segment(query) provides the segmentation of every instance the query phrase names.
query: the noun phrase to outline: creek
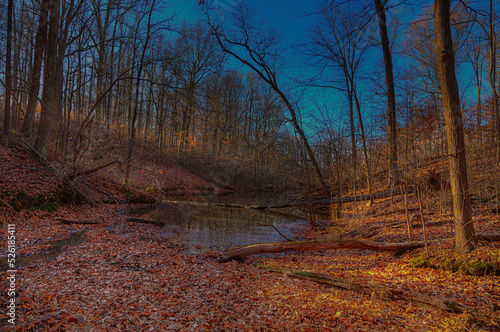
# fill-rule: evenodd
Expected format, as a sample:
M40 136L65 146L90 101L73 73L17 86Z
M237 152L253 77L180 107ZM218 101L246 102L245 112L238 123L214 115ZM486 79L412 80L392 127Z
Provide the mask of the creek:
M141 218L149 220L163 221L166 225L155 232L155 237L171 238L170 242L181 246L190 254L203 254L216 251L221 252L236 246L252 244L285 241L285 237L292 240L301 239L297 233L297 226L305 225L306 221L300 217L296 217L258 210L238 208L231 208L207 205L199 205L177 204L173 203L159 206L135 215ZM187 197L183 200L207 203L228 203L250 205L260 204L268 201L265 197L252 195L233 195L222 197ZM179 201L178 196L174 199Z

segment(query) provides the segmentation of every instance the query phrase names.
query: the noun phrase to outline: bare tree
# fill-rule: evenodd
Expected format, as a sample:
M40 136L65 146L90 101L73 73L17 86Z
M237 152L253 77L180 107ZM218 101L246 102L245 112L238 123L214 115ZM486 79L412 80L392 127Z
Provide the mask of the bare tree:
M230 55L246 66L254 71L261 79L269 85L282 101L290 113L290 119L293 126L300 138L313 167L322 189L325 195L330 195L329 190L317 161L316 157L299 122L298 114L294 105L289 99L278 82L276 75L276 64L278 57L276 47L279 43L280 37L274 30L266 29L264 23L252 21L259 15L249 5L244 2L239 2L233 11L235 28L232 33L225 31L223 26L213 20L212 21L207 8L206 13L208 19L208 23L220 46L225 53Z
M452 37L450 26L450 0L436 0L434 10L437 61L439 77L442 95L447 135L449 159L450 179L452 190L455 225L455 250L460 253L469 252L475 247L475 235L471 212L471 205L468 180L462 117L460 106L459 91L455 71L455 62Z
M219 66L222 60L215 40L200 23L190 26L184 25L181 31L181 37L177 40L176 47L181 57L180 60L181 64L179 74L185 101L184 110L183 108L180 132L180 139L178 145L178 153L180 156L187 143L189 132L192 126L197 94L199 86L203 80Z
M131 121L130 126L130 132L129 141L126 159L126 164L125 185L128 186L130 177L132 158L132 154L134 146L136 131L136 127L135 129L138 113L139 95L140 89L140 85L144 63L149 41L151 37L152 21L152 16L156 0L153 0L150 6L149 12L146 14L148 15L147 22L147 28L146 35L139 64L135 87L135 92L134 103Z
M32 138L33 134L33 130L36 108L38 101L43 56L47 41L47 32L48 18L47 14L49 0L44 0L40 2L38 26L36 35L33 61L29 78L29 89L28 102L25 116L21 131L27 138Z

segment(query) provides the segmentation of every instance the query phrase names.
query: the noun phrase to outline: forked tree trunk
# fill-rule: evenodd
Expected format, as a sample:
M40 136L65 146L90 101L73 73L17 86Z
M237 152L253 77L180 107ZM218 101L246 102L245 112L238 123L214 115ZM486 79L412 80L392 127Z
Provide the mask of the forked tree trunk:
M436 44L437 63L443 103L448 145L450 178L453 200L453 207L455 223L455 251L462 253L470 251L474 248L475 233L471 215L471 204L469 191L462 117L460 106L458 84L456 79L454 54L450 26L450 0L436 0L434 9Z

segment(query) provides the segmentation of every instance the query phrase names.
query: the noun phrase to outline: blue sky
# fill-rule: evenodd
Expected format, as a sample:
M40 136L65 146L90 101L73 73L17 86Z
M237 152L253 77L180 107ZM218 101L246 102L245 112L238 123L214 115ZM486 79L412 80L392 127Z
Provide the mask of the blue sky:
M285 45L304 43L307 39L308 29L318 20L319 16L315 14L319 6L324 0L271 0L246 0L263 13L265 22L283 34ZM305 105L305 113L315 112L319 108L332 110L342 108L345 103L344 97L331 90L327 90L319 93L312 91L307 98L311 100ZM170 0L170 6L178 15L175 21L180 22L184 21L191 22L205 18L198 0ZM297 56L298 52L292 47L287 52L285 60L287 62L281 72L281 81L289 82L293 78L301 79L303 74L311 73L299 60ZM388 20L391 20L391 15L404 15L406 24L413 21L415 16L421 13L422 9L433 2L424 0L409 7L400 7L397 0L391 0L390 4L394 6L388 13ZM369 87L361 95L364 118L370 113L384 111L385 100L379 99L378 103L374 104L374 98L366 100L367 94L373 94ZM373 69L375 65L381 65L383 60L381 51L378 46L371 50L367 60L367 66ZM218 7L222 15L231 10L238 0L205 0ZM463 89L470 80L467 70L462 69L457 75L461 75L459 83ZM394 65L396 70L405 66L404 59L400 59L397 54L393 54ZM474 87L468 88L468 99L473 100L475 92ZM239 67L235 64L237 70L247 71L248 69ZM380 83L384 84L385 80L381 79ZM378 74L383 75L383 70ZM359 88L364 91L363 86ZM311 118L305 122L313 120Z
M265 23L277 29L284 36L283 46L304 43L307 39L308 31L318 20L319 16L317 15L318 7L325 0L294 0L290 1L282 0L249 0L253 6L262 12ZM337 111L344 107L345 101L343 95L331 89L321 91L311 91L303 96L300 109L303 116L304 124L312 125L319 116L318 109L327 109L336 113L336 117L341 115ZM289 83L296 79L303 79L305 75L311 75L311 71L301 63L298 53L293 46L286 51L284 68L278 74L278 81L282 83ZM199 19L204 20L205 18L198 0L175 0L170 2L171 7L177 14L176 22L194 22ZM222 14L226 11L230 11L237 0L207 0L219 7ZM232 66L241 71L248 71L248 68L241 67L236 63L231 63ZM363 108L363 112L372 112L372 109ZM377 61L382 61L382 54Z
M316 5L322 2L318 0L302 1L297 0L293 1L279 0L268 1L264 0L254 0L250 2L257 8L262 11L266 21L271 25L283 32L285 38L289 41L293 42L306 37L307 31L307 26L314 22L314 15L304 15L312 13L316 10ZM178 14L177 21L182 22L183 20L190 21L195 21L199 18L204 18L200 11L199 0L175 0L170 2L171 8ZM212 2L221 8L221 10L230 10L236 0L216 0Z

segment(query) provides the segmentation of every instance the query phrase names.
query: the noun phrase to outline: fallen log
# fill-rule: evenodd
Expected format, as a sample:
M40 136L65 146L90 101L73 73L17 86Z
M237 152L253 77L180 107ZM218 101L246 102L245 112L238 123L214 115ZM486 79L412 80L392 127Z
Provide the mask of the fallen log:
M297 270L291 270L283 268L266 266L259 267L268 271L282 273L290 277L314 282L333 287L367 295L379 300L388 301L394 301L401 300L414 303L421 306L436 308L447 312L458 313L466 313L480 319L491 320L496 324L500 324L500 318L498 314L492 310L484 308L481 310L444 298L433 297L422 294L406 292L390 288L366 285L327 275Z
M142 223L151 224L161 227L162 227L166 224L164 222L160 221L150 220L137 218L127 217L126 220L130 222Z
M379 199L391 197L391 195L398 196L404 194L403 190L397 189L392 190L388 190L374 193L370 196L369 194L356 196L349 196L343 197L339 199L319 199L311 200L310 203L315 204L335 204L340 202L343 203L348 203L356 201L366 201L371 199ZM289 202L277 204L269 205L265 205L251 206L248 208L257 209L261 209L280 208L289 207L304 206L308 204L308 201L301 201L297 202ZM413 189L408 187L408 193L412 193Z
M252 255L268 253L299 252L328 250L349 249L358 249L376 251L390 251L399 253L425 247L425 241L404 242L396 243L385 243L361 240L347 240L343 241L303 241L281 242L259 244L255 244L237 247L228 250L222 253L219 262L223 263L244 258ZM500 241L500 234L484 233L476 233L476 239L484 241ZM437 243L445 242L455 240L452 238L439 239L427 241L427 245Z
M227 262L232 260L241 259L256 254L284 252L295 252L316 251L325 250L348 249L363 249L375 251L388 251L399 252L413 250L419 248L424 247L424 241L397 243L382 243L369 241L355 240L345 241L330 242L324 241L305 241L283 242L256 244L233 248L221 254L220 262Z
M500 191L489 196L483 197L471 197L471 203L474 204L483 204L487 203L500 196Z
M254 208L253 206L249 206L238 204L225 203L207 202L200 202L184 201L168 200L166 201L157 205L161 205L159 206L166 205L177 204L195 206L209 206L214 207L235 208L244 208L249 209Z
M495 234L491 233L477 233L476 236L477 239L483 241L500 241L500 233Z
M110 166L116 163L118 163L121 167L121 165L120 161L116 160L108 162L102 165L97 166L91 169L85 170L76 170L72 173L66 175L66 177L72 181L76 178L83 175L89 175L98 171L102 169Z
M426 221L425 224L426 227L441 226L451 224L453 224L453 220L449 219L444 219L446 220L430 221ZM412 224L411 228L418 228L422 227L422 224ZM416 216L419 217L419 215ZM413 220L412 221L413 223Z
M91 220L77 220L67 219L59 217L53 218L65 224L99 224L99 221Z

